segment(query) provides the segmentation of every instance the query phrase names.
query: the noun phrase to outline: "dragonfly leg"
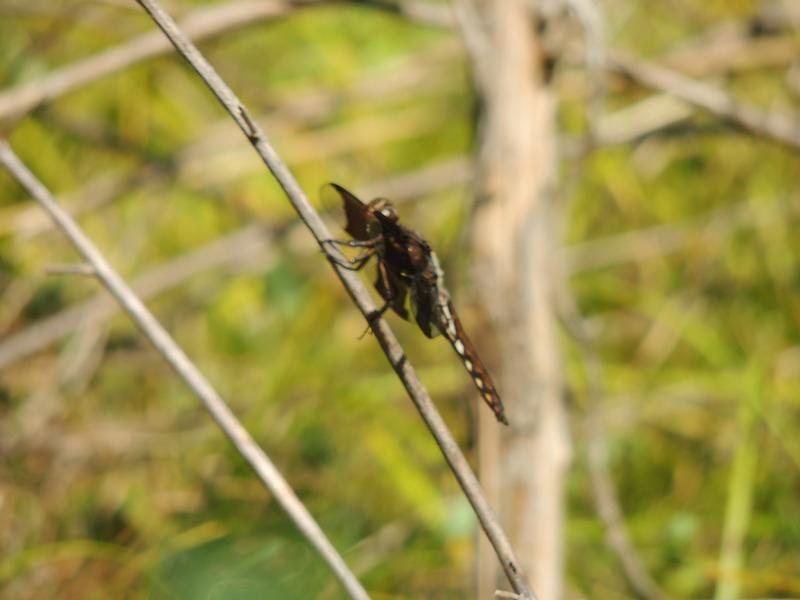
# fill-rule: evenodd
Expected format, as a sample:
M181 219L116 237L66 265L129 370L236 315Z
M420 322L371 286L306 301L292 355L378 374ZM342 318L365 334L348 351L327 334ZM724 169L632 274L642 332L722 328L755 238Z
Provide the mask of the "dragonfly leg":
M334 240L324 240L320 242L325 253L329 260L345 270L357 271L361 270L366 264L369 259L377 253L378 249L376 245L368 245L357 240L346 241ZM366 247L367 249L357 256L351 259L345 259L330 252L325 246L326 243L335 244L351 245L347 242L353 242L354 245L350 247Z
M373 248L366 251L354 258L349 260L349 263L353 266L353 270L359 270L363 268L371 257L377 254L377 249Z
M367 240L343 240L329 239L323 240L320 242L324 247L324 244L339 245L355 248L363 247L364 248L375 248L381 241L381 237L377 237Z
M365 267L368 260L375 253L371 253L367 255L361 255L353 259L347 260L343 260L331 254L327 255L330 261L334 263L340 268L351 271L360 271Z
M377 310L371 313L367 316L368 325L362 333L358 338L360 340L370 331L377 322L385 313L391 306L395 298L390 298Z
M360 335L358 339L362 339L393 304L397 297L397 290L391 285L386 267L382 261L379 261L378 266L379 275L383 281L386 294L383 295L385 302L378 310L371 313L367 316L368 325L364 332Z

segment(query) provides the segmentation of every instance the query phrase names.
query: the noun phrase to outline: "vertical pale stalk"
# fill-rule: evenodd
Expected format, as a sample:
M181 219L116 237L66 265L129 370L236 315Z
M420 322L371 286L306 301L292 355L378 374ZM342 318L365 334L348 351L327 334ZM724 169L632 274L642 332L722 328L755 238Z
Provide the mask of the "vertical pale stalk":
M715 600L733 600L739 597L741 590L741 579L740 575L744 562L744 544L752 510L752 501L757 463L757 443L755 432L758 410L764 395L763 375L757 364L752 363L746 373L746 392L739 402L737 414L737 423L736 446L730 475L719 561L719 572L715 596Z
M461 22L474 65L475 77L482 103L477 191L480 203L475 218L475 248L477 277L498 334L501 390L509 412L511 432L484 439L481 450L483 474L497 470L501 474L487 481L492 497L504 502L504 520L541 600L562 598L563 563L564 477L572 454L562 396L562 366L558 340L553 285L555 220L549 204L556 181L555 98L547 83L546 66L528 0L464 0L461 4ZM479 551L479 597L488 597L496 577L485 550Z

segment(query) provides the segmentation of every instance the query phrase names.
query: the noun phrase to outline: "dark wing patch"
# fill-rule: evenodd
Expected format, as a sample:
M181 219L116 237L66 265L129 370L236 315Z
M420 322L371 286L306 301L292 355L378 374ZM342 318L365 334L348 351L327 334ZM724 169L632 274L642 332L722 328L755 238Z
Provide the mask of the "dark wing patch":
M324 185L321 191L321 195L324 203L328 205L333 205L339 202L343 208L346 222L344 229L351 237L357 240L366 241L370 239L368 224L374 217L366 204L359 200L356 196L340 185L331 182Z

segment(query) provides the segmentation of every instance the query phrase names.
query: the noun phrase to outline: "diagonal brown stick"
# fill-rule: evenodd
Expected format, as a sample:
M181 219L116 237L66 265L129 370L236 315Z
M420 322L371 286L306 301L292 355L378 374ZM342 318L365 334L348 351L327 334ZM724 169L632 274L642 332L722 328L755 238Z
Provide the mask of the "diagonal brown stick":
M263 483L299 529L329 565L351 597L357 600L368 600L368 595L321 529L269 458L241 424L213 387L112 267L70 216L61 208L47 189L23 164L5 140L0 140L0 162L9 172L49 214L95 271L96 276L126 311L167 361L201 400L216 422L255 471Z
M476 477L389 327L383 319L377 319L372 325L375 336L435 439L475 512L481 525L490 541L514 590L523 598L534 598L507 537L482 492ZM197 72L240 127L283 189L290 202L322 248L322 242L332 237L292 174L269 143L260 128L251 118L243 105L172 19L155 0L138 0L140 5L147 11L180 53ZM361 312L368 318L376 313L376 308L368 292L356 274L334 266L334 269Z

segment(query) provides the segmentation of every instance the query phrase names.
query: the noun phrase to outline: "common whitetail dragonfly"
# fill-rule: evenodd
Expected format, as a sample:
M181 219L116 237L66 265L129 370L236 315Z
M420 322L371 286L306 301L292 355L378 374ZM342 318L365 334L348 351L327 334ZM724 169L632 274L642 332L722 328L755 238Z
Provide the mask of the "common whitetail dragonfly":
M344 229L353 240L324 240L323 247L327 243L362 249L359 255L347 260L326 251L330 260L347 269L357 271L365 267L373 257L377 263L377 276L374 286L385 302L374 317L378 318L390 308L403 319L410 320L409 310L425 335L430 338L443 334L455 350L484 400L501 423L508 425L502 401L487 370L462 326L443 281L443 273L437 257L426 240L418 233L400 224L398 213L389 200L380 197L365 204L346 189L334 183L327 183L322 190L323 202L330 205L338 201L342 206L346 223Z

